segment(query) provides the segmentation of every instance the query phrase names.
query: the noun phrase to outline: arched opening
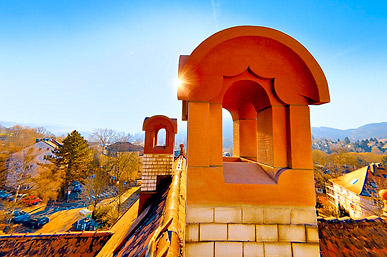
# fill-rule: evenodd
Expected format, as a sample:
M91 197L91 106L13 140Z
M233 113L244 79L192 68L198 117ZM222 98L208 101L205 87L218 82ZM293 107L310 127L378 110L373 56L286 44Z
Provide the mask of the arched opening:
M269 139L273 137L272 130L268 129L266 124L270 124L270 115L261 115L265 110L269 110L271 106L270 100L264 88L257 82L250 80L239 80L232 83L223 96L222 106L231 113L233 126L233 153L232 157L224 157L223 170L224 179L226 183L239 184L275 184L274 180L269 176L261 166L256 163L267 163L271 164L269 160L272 155L273 148L265 148L266 156L262 155L259 150L262 144L260 140L264 141L265 146L272 143Z
M222 111L222 133L223 153L223 157L232 157L233 155L233 122L231 114L227 109L223 108Z
M270 131L258 129L262 127L257 125L264 124L269 117L261 117L262 122L258 122L257 118L262 111L270 107L271 105L269 98L264 88L257 82L249 80L240 80L233 83L224 94L222 106L230 112L233 120L233 156L240 157L254 161L258 161L258 137L267 139L271 137Z
M166 145L166 130L165 128L161 128L157 131L155 139L156 143L155 146L161 146L165 147Z

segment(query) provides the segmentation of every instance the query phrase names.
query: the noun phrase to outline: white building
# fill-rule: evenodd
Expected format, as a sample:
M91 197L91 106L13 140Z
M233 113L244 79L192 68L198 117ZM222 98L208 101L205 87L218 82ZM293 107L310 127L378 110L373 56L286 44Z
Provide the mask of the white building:
M37 175L39 168L41 168L43 164L50 164L49 159L55 157L53 151L62 144L53 139L48 139L44 138L42 139L37 139L35 144L25 148L18 152L11 154L7 161L7 187L15 188L19 185L25 188L29 188L29 184L26 178L33 177ZM25 183L20 183L23 181Z
M379 198L378 191L386 188L387 176L387 169L377 164L373 163L371 164L337 178L330 180L331 185L327 187L327 195L330 202L336 206L340 205L347 210L352 218L362 218L374 215L381 215L383 205L381 199Z

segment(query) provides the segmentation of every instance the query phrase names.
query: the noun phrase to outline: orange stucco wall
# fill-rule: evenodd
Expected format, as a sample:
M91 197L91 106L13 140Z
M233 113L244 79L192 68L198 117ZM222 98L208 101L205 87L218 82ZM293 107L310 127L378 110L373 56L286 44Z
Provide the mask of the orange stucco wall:
M224 183L224 179L221 167L201 168L203 167L190 167L187 176L187 205L208 205L223 206L239 204L242 205L258 205L305 206L315 206L315 190L313 182L313 172L306 170L287 170L281 175L278 184L273 185L241 184L228 184ZM243 170L240 175L243 176Z

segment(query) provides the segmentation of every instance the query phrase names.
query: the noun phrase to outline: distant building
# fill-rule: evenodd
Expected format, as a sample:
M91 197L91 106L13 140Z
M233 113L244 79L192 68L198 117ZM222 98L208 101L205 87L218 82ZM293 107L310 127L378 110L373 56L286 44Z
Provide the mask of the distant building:
M22 177L32 177L36 176L39 168L41 164L50 164L49 158L55 158L53 151L58 147L63 145L54 139L46 138L41 139L36 139L36 143L20 151L10 155L10 156L7 160L7 186L11 188L16 188L20 183L18 182L24 178ZM28 183L21 186L28 188L29 187Z
M103 163L110 157L116 157L122 154L130 153L134 153L135 155L139 157L140 164L139 165L139 171L138 169L137 174L134 179L138 179L138 177L141 177L142 167L141 162L142 164L144 152L144 147L141 145L134 144L129 142L117 142L112 144L105 146L102 152L101 158ZM116 178L114 175L112 178L114 181Z
M316 193L321 194L325 193L325 192L324 188L316 187Z
M347 210L352 218L362 218L373 215L381 215L382 211L382 202L378 195L379 190L386 188L387 182L387 169L379 164L373 163L369 165L344 175L330 180L331 185L327 187L327 196L331 203L337 206L340 205Z
M135 144L128 142L118 142L105 146L105 148L103 150L102 154L106 156L114 156L118 153L129 152L138 152L139 155L143 155L144 151L144 147L140 145Z
M228 152L223 152L223 157L232 157L232 154Z

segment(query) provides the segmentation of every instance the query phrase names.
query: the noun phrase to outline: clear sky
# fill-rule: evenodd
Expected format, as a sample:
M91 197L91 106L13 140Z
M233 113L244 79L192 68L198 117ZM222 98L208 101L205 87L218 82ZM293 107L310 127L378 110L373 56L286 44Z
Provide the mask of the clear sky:
M293 37L306 47L320 64L327 78L331 96L331 103L320 106L312 107L311 118L312 126L326 126L344 129L357 127L369 123L387 121L386 103L387 99L387 1L381 1L229 1L225 0L191 1L139 1L23 0L0 0L0 121L57 125L84 131L91 131L96 128L107 128L134 133L141 130L144 117L160 114L181 119L181 103L177 100L175 83L179 54L190 54L197 45L217 31L236 25L259 25L277 29Z

